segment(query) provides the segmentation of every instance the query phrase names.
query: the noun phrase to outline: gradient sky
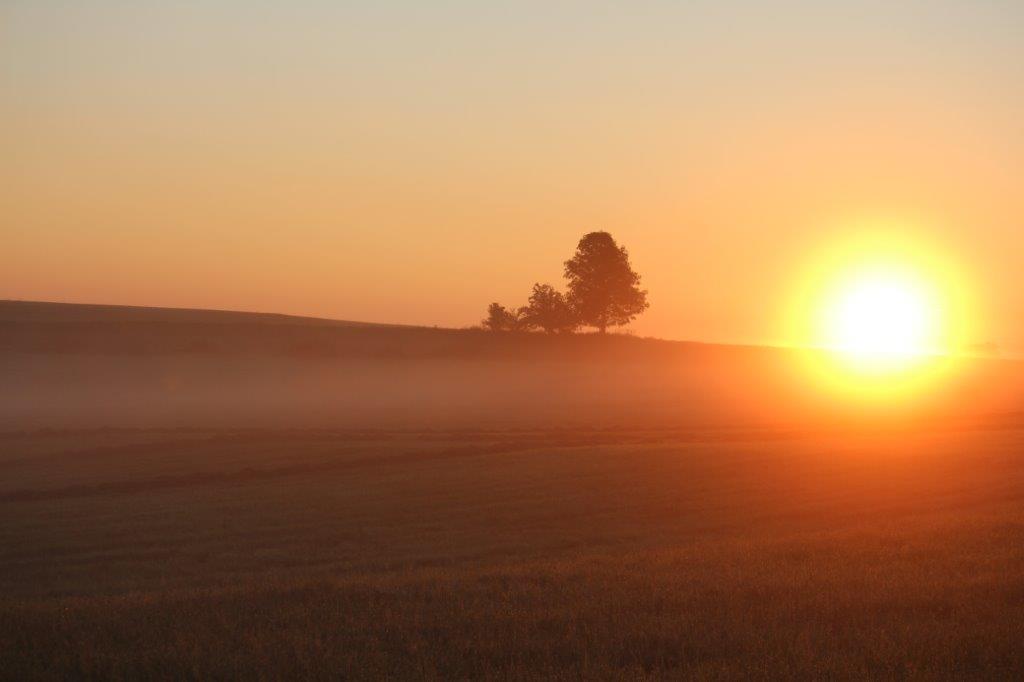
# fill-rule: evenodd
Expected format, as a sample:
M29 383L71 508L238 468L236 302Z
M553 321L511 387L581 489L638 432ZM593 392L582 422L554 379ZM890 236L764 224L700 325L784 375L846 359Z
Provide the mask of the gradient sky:
M781 340L779 320L797 272L862 220L905 226L932 247L953 255L980 292L989 313L977 340L1024 348L1024 39L1024 4L1017 0L581 2L190 2L5 0L0 6L0 298L261 310L361 320L463 326L480 320L489 301L521 304L534 280L561 284L561 266L584 231L607 229L628 247L650 293L651 310L632 326L640 334L707 340L772 343Z

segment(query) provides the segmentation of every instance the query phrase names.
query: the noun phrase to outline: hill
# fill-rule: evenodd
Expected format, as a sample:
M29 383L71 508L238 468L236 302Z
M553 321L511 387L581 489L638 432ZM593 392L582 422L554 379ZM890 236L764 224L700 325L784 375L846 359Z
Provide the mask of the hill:
M201 309L67 303L8 300L0 300L0 321L19 324L32 323L52 324L103 323L221 324L225 325L240 324L361 327L392 327L400 325L386 325L269 313L262 313Z
M567 353L575 361L591 356L625 355L635 359L653 359L679 353L714 354L759 351L764 349L636 338L619 334L581 334L565 337L551 337L540 334L495 334L475 329L457 329L345 321L275 314L211 310L10 301L0 301L0 351L31 353L79 353L148 355L173 354L262 354L282 356L322 356L338 358L407 358L532 357Z
M767 423L799 424L808 420L860 418L874 407L846 404L825 393L806 371L806 353L786 349L720 345L592 334L557 336L371 324L259 313L0 301L0 429L69 425L112 426L206 425L347 426L587 426ZM1018 362L977 359L940 389L911 403L885 406L884 418L970 412L974 414L1016 410L1015 394L1021 374Z
M17 301L0 301L0 351L35 353L118 353L153 354L211 352L292 352L315 347L328 348L335 342L343 349L352 336L366 338L368 333L415 332L415 327L324 319L279 314L213 310Z

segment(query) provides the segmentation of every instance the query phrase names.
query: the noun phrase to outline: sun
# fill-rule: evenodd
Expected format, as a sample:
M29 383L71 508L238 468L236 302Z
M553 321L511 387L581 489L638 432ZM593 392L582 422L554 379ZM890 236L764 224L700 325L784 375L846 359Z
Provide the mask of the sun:
M785 311L789 346L804 350L793 357L815 383L840 396L886 406L924 398L960 367L970 339L983 333L973 281L964 270L957 253L933 242L931 231L912 231L901 223L892 221L853 226L847 230L829 231L828 241L807 252L804 267L794 269L793 291Z
M809 267L801 273L789 310L794 344L830 352L849 358L896 366L900 361L929 356L955 354L968 334L976 332L972 319L967 282L951 254L924 237L900 228L899 224L881 223L871 229L861 228L834 240L808 255Z
M854 273L841 283L827 301L823 317L823 344L826 348L863 359L889 360L910 359L940 351L941 342L940 333L942 312L940 302L934 290L923 277L910 272L899 272L889 268L868 270Z

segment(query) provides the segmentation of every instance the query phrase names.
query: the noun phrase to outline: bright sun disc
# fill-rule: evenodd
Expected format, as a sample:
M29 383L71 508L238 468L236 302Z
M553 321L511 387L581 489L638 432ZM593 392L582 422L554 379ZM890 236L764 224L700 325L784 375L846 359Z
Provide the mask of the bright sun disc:
M924 397L960 365L957 360L971 338L978 334L978 315L971 286L951 254L896 222L851 225L839 239L832 235L829 242L808 258L806 269L797 272L792 302L786 312L790 344L808 349L798 357L809 375L831 392L867 404L885 405L904 404L912 397Z
M867 273L854 276L851 281L843 284L828 305L825 315L825 347L862 358L911 358L938 351L938 311L934 296L924 284L909 276L892 273Z

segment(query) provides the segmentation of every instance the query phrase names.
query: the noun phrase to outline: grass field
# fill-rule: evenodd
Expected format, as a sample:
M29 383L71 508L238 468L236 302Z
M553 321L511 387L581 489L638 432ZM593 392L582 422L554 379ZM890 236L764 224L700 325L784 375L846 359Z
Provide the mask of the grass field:
M271 679L658 678L1021 678L1024 663L1024 419L880 430L715 429L434 431L376 430L123 430L7 432L0 438L0 677L13 680L57 678Z

